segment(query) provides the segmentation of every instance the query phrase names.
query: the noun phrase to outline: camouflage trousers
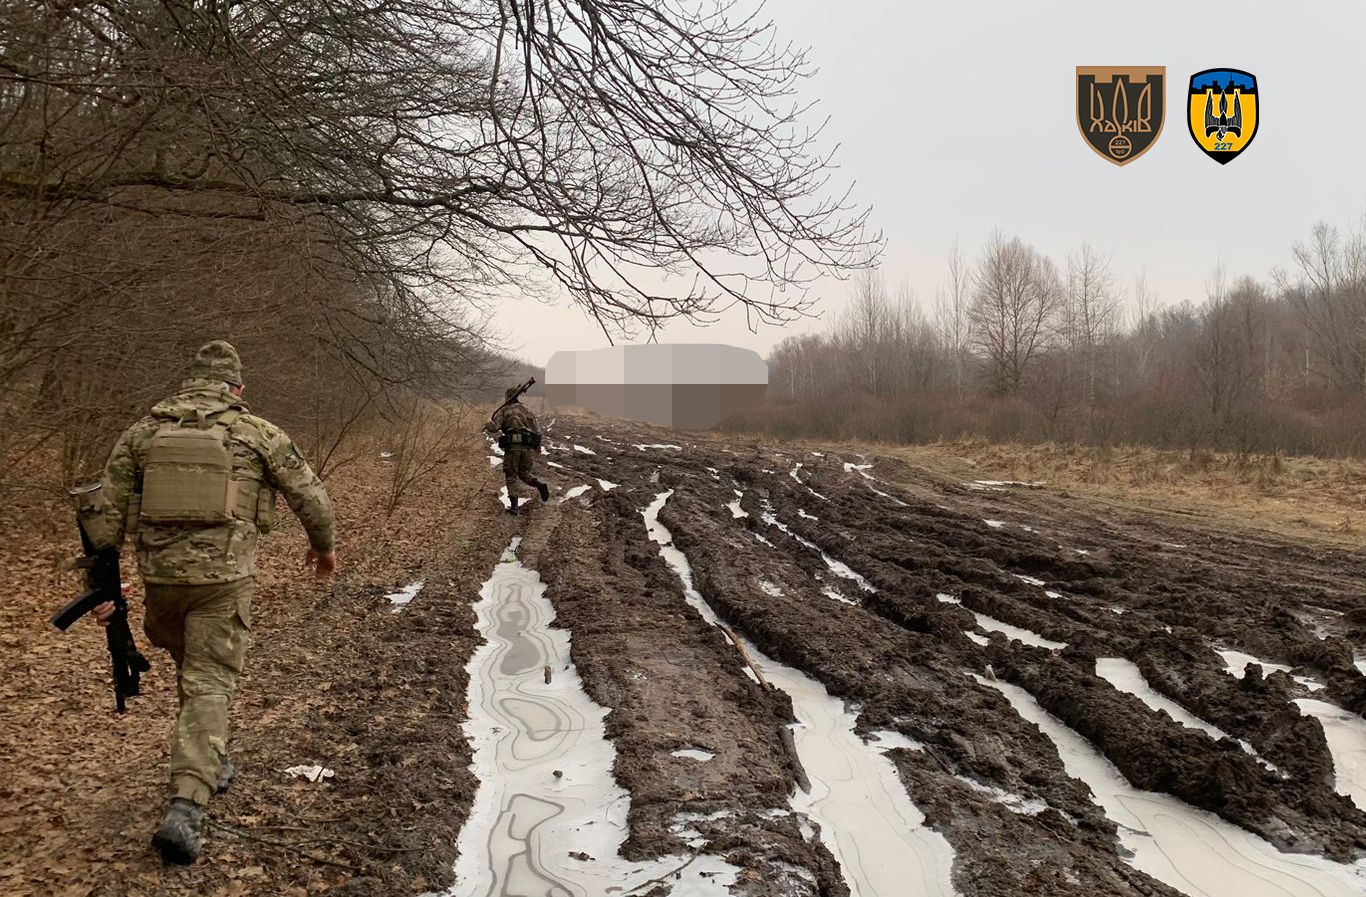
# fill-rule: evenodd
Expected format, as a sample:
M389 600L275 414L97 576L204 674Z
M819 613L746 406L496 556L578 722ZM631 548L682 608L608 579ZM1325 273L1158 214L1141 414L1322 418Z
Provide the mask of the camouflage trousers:
M168 650L176 663L179 712L170 737L170 796L186 798L205 806L216 788L221 764L227 755L228 710L250 643L250 603L254 580L246 577L229 583L200 585L146 584L145 632L151 644Z
M524 449L509 448L505 450L503 467L509 498L518 496L516 484L520 481L535 489L542 482L532 474L535 452Z

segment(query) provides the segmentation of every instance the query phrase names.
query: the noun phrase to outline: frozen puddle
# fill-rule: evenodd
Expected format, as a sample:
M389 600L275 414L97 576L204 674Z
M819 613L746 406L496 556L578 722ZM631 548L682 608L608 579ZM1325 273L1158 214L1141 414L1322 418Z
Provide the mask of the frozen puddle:
M868 745L854 731L855 715L813 678L772 660L742 637L746 651L767 680L790 696L798 722L793 733L797 751L813 787L809 795L799 790L791 800L793 810L808 815L820 825L822 841L840 864L853 897L873 897L908 894L926 897L955 894L950 879L953 851L945 839L924 826L924 816L914 807L893 765L876 745ZM649 537L660 546L660 554L680 578L686 599L711 625L718 625L718 617L693 586L691 568L685 555L673 545L670 532L658 521L659 513L673 492L660 493L653 503L642 512Z
M474 747L473 770L480 783L470 817L459 835L459 858L451 897L552 897L582 897L632 891L635 887L679 868L688 858L675 856L646 863L623 861L617 853L627 834L628 793L611 778L615 749L605 736L603 720L609 711L590 700L569 657L569 632L551 626L555 614L537 573L515 559L516 539L479 593L477 628L485 640L468 663L470 718L464 728ZM689 897L723 897L742 871L703 852L683 872L672 893ZM588 854L589 860L571 859L570 852ZM548 684L544 670L554 671Z
M1273 845L1205 811L1198 810L1166 794L1136 790L1087 740L1045 711L1027 691L1016 686L975 676L978 684L999 690L1022 717L1035 724L1055 743L1067 773L1089 786L1095 801L1118 826L1121 844L1133 853L1130 864L1191 897L1344 897L1362 894L1366 887L1366 869L1333 863L1319 856L1280 853Z
M1053 650L1059 650L1067 647L1066 643L1051 640L1029 630L1023 629L969 609L981 628L988 631L1000 632L1008 638L1033 646ZM936 597L941 602L961 605L961 600L948 594L939 593ZM966 633L973 641L983 645L989 644L989 641L972 633Z
M1334 762L1336 791L1349 797L1357 807L1366 810L1366 721L1331 703L1316 699L1302 698L1294 701L1302 714L1315 717L1321 723Z
M424 586L424 582L420 581L385 596L391 603L391 612L397 614L412 601Z

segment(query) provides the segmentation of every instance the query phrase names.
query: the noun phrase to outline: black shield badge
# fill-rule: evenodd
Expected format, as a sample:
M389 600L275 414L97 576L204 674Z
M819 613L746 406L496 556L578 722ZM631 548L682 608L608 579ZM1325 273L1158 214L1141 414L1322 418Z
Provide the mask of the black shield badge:
M1096 153L1114 164L1122 166L1141 156L1154 144L1162 129L1165 117L1165 66L1137 67L1091 67L1078 66L1076 70L1077 112L1078 127L1087 143Z

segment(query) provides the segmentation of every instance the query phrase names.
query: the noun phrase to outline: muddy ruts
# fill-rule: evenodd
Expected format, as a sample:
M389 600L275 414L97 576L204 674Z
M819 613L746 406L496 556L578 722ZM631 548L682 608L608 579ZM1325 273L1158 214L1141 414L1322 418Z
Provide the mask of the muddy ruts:
M1084 786L1067 776L1051 743L1012 712L1001 696L977 687L954 659L954 641L907 631L870 612L826 598L806 570L788 554L762 545L744 528L712 513L713 490L699 479L662 472L660 487L677 489L660 516L692 564L697 588L720 616L768 654L819 679L832 694L860 704L860 729L894 729L924 744L923 751L896 750L890 753L929 825L946 836L955 849L954 883L962 894L1003 895L1025 893L1051 895L1175 894L1170 889L1127 865L1118 854L1114 827L1092 802ZM1049 805L1028 821L968 787L962 779L997 785ZM983 832L991 832L994 839L984 844Z
M1244 736L1261 755L1289 776L1305 799L1320 791L1319 797L1332 796L1334 786L1334 764L1320 723L1312 717L1303 715L1291 701L1299 690L1290 676L1280 671L1264 678L1260 666L1250 664L1241 680L1227 674L1221 657L1191 630L1182 629L1173 634L1153 632L1133 654L1145 679L1156 689L1220 728Z
M742 882L742 893L756 897L844 896L848 893L832 856L819 842L806 842L788 807L788 797L797 784L779 733L793 718L787 696L763 690L745 675L743 661L719 629L710 626L685 602L675 576L646 537L640 510L649 498L623 487L594 497L591 507L567 502L543 550L534 557L557 613L557 624L572 630L571 653L588 695L611 710L605 727L618 752L613 777L631 792L630 835L622 850L627 859L646 859L689 849L670 828L681 816L708 841L706 849L754 871L754 876ZM672 755L672 751L698 747L716 755L706 763ZM812 882L794 874L792 868L808 871Z
M999 676L1028 690L1043 707L1095 745L1137 789L1167 793L1254 832L1284 850L1295 852L1321 852L1340 862L1354 861L1366 847L1366 816L1345 797L1320 788L1311 790L1279 778L1228 738L1216 741L1151 709L1135 696L1120 692L1094 674L1095 656L1072 648L1058 654L1017 644L989 649L993 664Z

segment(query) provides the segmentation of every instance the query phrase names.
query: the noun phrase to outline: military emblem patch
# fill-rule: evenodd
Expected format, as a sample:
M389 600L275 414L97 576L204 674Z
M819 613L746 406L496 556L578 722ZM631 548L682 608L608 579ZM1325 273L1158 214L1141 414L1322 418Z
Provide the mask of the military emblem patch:
M1241 153L1255 137L1260 116L1259 95L1255 75L1235 69L1210 69L1195 74L1190 79L1188 124L1192 138L1206 154L1221 164L1225 164Z
M1165 66L1139 67L1091 67L1077 66L1077 124L1088 145L1098 154L1117 165L1124 165L1139 157L1151 147L1161 133L1165 114Z

